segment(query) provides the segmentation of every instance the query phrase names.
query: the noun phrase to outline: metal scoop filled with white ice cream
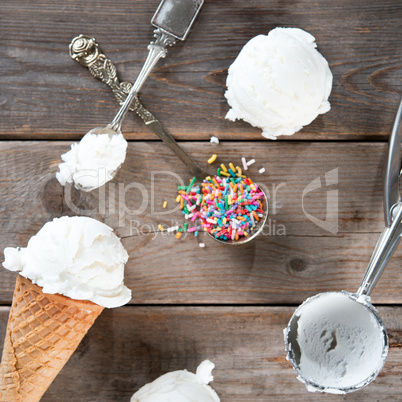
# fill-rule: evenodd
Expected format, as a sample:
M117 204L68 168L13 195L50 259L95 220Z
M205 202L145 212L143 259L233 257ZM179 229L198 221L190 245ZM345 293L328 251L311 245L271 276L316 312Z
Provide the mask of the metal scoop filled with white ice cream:
M298 375L298 379L305 383L309 391L318 391L339 394L343 394L361 389L375 379L383 367L388 351L388 336L384 325L374 306L371 304L369 296L398 245L402 234L402 204L398 183L401 171L402 105L401 100L390 138L384 186L384 207L386 226L378 241L361 284L356 294L343 291L322 293L308 299L296 310L284 332L287 356Z

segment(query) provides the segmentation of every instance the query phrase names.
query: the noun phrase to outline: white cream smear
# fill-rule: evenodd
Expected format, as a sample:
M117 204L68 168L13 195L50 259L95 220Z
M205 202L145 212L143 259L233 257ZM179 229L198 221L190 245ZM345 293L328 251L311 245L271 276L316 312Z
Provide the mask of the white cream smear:
M125 305L131 298L131 291L124 284L124 266L128 259L128 254L118 238L110 227L94 219L86 217L61 217L45 224L37 234L30 239L26 248L8 248L4 250L5 260L3 265L7 270L18 271L22 275L43 288L43 292L52 294L59 293L71 298L81 300L89 300L102 306L110 308Z
M332 74L326 60L316 49L315 38L307 32L297 28L275 28L266 35L259 35L253 38L246 44L228 70L226 98L231 108L225 117L230 120L242 119L250 124L263 130L262 135L272 140L281 135L291 135L298 131L304 126L309 124L320 114L327 113L331 109L328 100L332 87Z
M215 366L208 360L204 360L198 367L195 374L191 373L186 370L180 370L164 374L152 382L144 386L132 396L130 402L219 402L220 400L216 393L208 384L213 380L212 371Z
M300 307L297 331L297 340L301 354L299 366L304 378L327 388L325 392L338 393L337 389L352 387L362 383L381 367L383 363L384 339L382 328L372 314L360 303L354 302L344 293L325 293L313 300L308 300ZM312 387L308 387L308 391L317 391Z
M56 173L56 177L60 184L64 186L68 183L74 182L75 187L82 190L87 191L100 187L113 178L116 172L124 161L126 156L127 142L121 133L111 136L107 134L96 134L90 131L83 137L79 143L72 143L71 150L61 156L64 162L59 165L59 172Z

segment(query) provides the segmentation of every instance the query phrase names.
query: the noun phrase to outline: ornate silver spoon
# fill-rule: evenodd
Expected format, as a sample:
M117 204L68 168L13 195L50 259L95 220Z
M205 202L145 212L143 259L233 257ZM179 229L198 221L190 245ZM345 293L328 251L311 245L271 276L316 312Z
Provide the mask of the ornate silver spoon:
M103 82L110 87L116 98L119 103L123 103L131 88L131 84L126 82L120 82L117 76L117 71L111 60L106 58L95 39L89 36L81 35L73 39L70 48L70 57L88 69L95 78L99 78ZM187 166L194 177L196 177L196 183L200 183L208 176L214 176L214 174L207 171L202 168L185 152L168 132L164 128L152 113L145 109L137 97L135 97L130 109L138 115L153 131ZM212 238L222 244L237 245L248 242L261 233L268 217L268 202L265 192L260 188L264 195L264 217L256 226L252 235L238 240L232 240L226 241L220 240L207 232Z
M119 81L116 68L110 59L105 56L95 38L81 34L73 39L69 47L69 53L71 58L83 66L88 68L90 72L94 77L99 79L110 87L117 100L120 105L124 103L132 87L131 83ZM192 175L196 177L197 181L202 181L202 179L209 175L213 175L213 173L209 172L204 169L188 154L184 151L170 134L165 129L158 119L148 110L143 105L136 95L129 109L137 114L143 121L186 165L189 169Z
M134 99L142 87L146 79L159 59L166 56L167 50L167 46L173 45L177 39L184 41L203 3L203 0L162 0L151 21L151 22L157 29L153 32L156 40L151 42L148 47L149 53L136 81L131 88L127 96L120 109L111 123L104 127L100 127L90 130L88 134L106 134L111 138L115 135L121 134L121 126L124 118ZM82 45L82 39L78 39L74 44L70 51L76 52ZM81 185L81 189L85 191L91 191L100 185L86 185L84 189ZM112 172L108 172L108 180L112 179L118 170L119 166ZM94 170L98 167L94 165Z

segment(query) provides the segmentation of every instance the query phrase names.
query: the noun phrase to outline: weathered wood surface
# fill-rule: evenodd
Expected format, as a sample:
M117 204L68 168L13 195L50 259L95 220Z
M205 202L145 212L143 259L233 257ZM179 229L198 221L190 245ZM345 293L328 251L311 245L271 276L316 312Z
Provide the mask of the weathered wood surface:
M72 140L80 139L89 129L110 122L118 108L109 89L68 56L68 45L79 33L93 35L117 67L120 79L133 82L143 64L152 35L150 20L159 0L84 1L52 2L48 0L4 0L0 4L0 141L0 253L7 246L23 246L50 219L65 215L90 215L114 227L130 255L124 282L133 290L132 305L104 312L46 394L43 401L127 401L138 388L166 372L186 368L192 371L206 357L216 364L214 387L224 402L344 400L363 401L402 401L401 363L402 359L401 269L402 249L398 249L371 296L389 331L391 349L384 368L373 385L345 397L308 394L285 359L282 332L297 305L318 292L343 289L353 291L358 287L383 225L382 198L382 172L386 146L402 85L401 1L397 0L372 1L278 0L267 1L207 0L186 42L169 49L166 59L161 60L144 86L141 100L177 139L191 141L180 144L205 167L210 154L218 153L220 162L240 162L241 156L258 160L250 169L250 175L270 193L270 220L263 236L243 247L229 249L200 234L207 247L201 250L193 237L178 239L157 232L158 223L168 226L184 222L180 211L174 210L176 186L189 178L186 167L163 145L156 138L135 115L127 116L122 130L130 140L127 161L113 182L101 189L88 194L60 186L54 177L61 154L68 150ZM260 131L243 122L233 123L224 119L228 106L224 97L227 69L247 41L278 26L302 28L316 36L319 51L327 58L334 76L330 111L293 136L274 142L261 138ZM16 274L0 269L0 336L3 340ZM206 141L214 134L224 141L218 147ZM265 167L267 173L259 175L258 168ZM161 207L168 200L168 210Z
M42 402L88 402L129 401L130 396L142 386L167 372L186 368L194 372L198 364L205 359L209 359L215 363L214 380L211 384L223 401L243 402L272 401L400 401L402 393L401 371L402 351L402 320L401 307L381 307L379 312L388 330L390 341L390 350L384 367L376 380L366 388L347 396L336 396L308 393L303 384L296 380L295 373L285 358L282 330L287 324L294 310L289 307L127 307L104 311L95 323L74 354L44 396ZM0 306L0 337L3 338L9 309Z
M389 133L401 87L402 57L401 27L402 7L400 0L372 1L361 0L315 1L258 0L251 2L240 0L207 0L188 39L169 50L168 56L160 62L143 88L142 100L177 139L208 139L212 133L223 139L249 140L261 139L260 131L243 122L234 124L224 118L228 108L224 95L227 69L247 41L258 34L265 34L276 26L297 27L307 30L316 37L319 50L328 60L334 76L333 91L330 98L332 110L292 137L285 140L316 139L323 140L334 139L385 140ZM116 64L122 80L133 81L138 73L147 53L146 47L152 38L151 18L159 0L118 1L70 0L64 3L45 0L31 2L27 0L2 0L0 6L0 139L78 139L90 129L110 122L117 110L113 96L102 83L91 76L88 71L69 58L68 46L72 38L81 33L93 35L106 53ZM136 118L131 116L126 119L124 131L128 139L156 139Z
M271 208L271 218L262 236L249 244L232 249L218 244L204 234L201 238L208 247L201 249L192 235L178 240L173 236L156 232L158 223L168 226L185 222L180 211L168 212L175 206L176 188L180 178L188 180L186 169L162 143L131 142L126 162L115 179L103 189L90 193L80 193L71 189L64 191L54 177L60 155L70 147L68 142L3 142L0 146L0 166L2 179L0 183L1 215L0 251L7 246L26 246L27 241L48 221L59 216L80 214L91 215L115 228L131 256L126 268L126 283L133 291L132 304L165 303L189 304L196 303L298 304L316 292L343 289L353 291L358 287L383 225L382 198L382 165L386 146L380 143L267 143L252 142L242 143L240 150L235 150L232 144L186 143L182 144L195 158L204 163L213 152L218 152L220 162L239 161L241 155L255 158L257 162L250 169L250 175L268 188L274 203L272 187L283 184L277 192L277 209ZM373 297L375 303L402 303L401 292L402 275L401 266L402 250L398 249L376 288ZM323 188L313 191L304 197L304 210L321 219L326 219L327 191L338 191L338 233L332 233L310 221L303 211L302 201L303 191L316 177L321 177ZM16 274L0 269L0 302L10 303ZM338 182L325 187L325 173L338 169ZM258 168L264 165L268 172L259 176ZM167 211L162 208L163 200L169 201ZM156 179L152 189L152 171ZM329 222L337 223L335 214ZM132 184L144 186L129 189Z
M222 163L241 164L241 156L257 161L246 172L255 182L264 187L269 199L271 223L284 224L286 235L299 236L335 236L336 210L338 208L338 234L378 232L383 229L383 183L382 176L386 145L381 143L320 143L316 142L280 143L253 142L212 144L195 142L181 144L199 163L213 172ZM1 195L4 227L9 234L26 232L28 222L32 227L26 239L52 217L67 214L78 214L99 217L116 229L121 237L135 235L136 220L139 226L149 224L150 228L143 227L143 232L154 231L159 223L168 224L182 221L182 216L175 201L178 185L187 184L191 177L187 169L165 145L159 142L133 142L129 144L126 160L114 180L103 187L89 193L76 191L72 186L62 187L55 178L61 154L69 151L71 142L1 142L0 149ZM308 218L308 214L335 226L321 228ZM212 166L205 161L214 153L218 154L218 159ZM262 175L257 172L263 166L266 170ZM161 208L164 200L168 202L166 209Z
M125 284L133 290L132 304L260 304L279 305L298 304L314 294L325 291L340 290L357 291L376 241L377 235L356 234L342 236L342 238L286 237L267 237L257 240L255 244L228 250L203 236L206 246L205 250L200 248L194 239L185 239L179 242L174 236L163 236L145 235L122 240L131 257L126 267ZM392 303L401 304L401 291L402 275L401 268L402 250L398 249L372 294L373 303ZM16 275L5 270L0 270L0 302L10 304Z

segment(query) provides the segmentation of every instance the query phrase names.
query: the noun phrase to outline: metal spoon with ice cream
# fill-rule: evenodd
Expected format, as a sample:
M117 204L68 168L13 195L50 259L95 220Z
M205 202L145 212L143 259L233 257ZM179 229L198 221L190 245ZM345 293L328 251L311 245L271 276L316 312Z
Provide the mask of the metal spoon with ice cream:
M142 87L146 79L159 59L166 56L168 46L173 45L177 39L184 41L203 3L203 0L162 0L151 21L157 29L153 32L156 39L148 45L149 53L136 81L132 87L120 109L111 123L104 127L94 128L85 135L79 145L73 144L71 150L62 156L64 162L59 166L60 171L55 175L62 185L73 182L77 188L86 191L91 191L101 186L114 177L125 159L127 144L121 132L121 126L124 118L132 102ZM78 38L72 45L70 52L76 53L84 57L88 57L85 50L86 42L85 38Z
M308 299L296 310L284 332L287 356L298 375L298 379L305 383L309 391L318 391L339 394L343 394L358 390L367 385L374 380L383 367L388 351L388 336L384 325L377 311L370 301L370 294L397 247L402 235L402 204L398 183L401 172L402 106L401 100L390 137L384 185L384 209L386 226L377 243L358 291L354 294L345 291L322 293Z
M74 38L70 46L70 56L83 66L88 68L92 75L100 80L110 87L115 96L117 101L122 105L131 89L131 84L127 82L120 82L117 75L117 70L111 60L107 58L94 38L88 36L80 35ZM199 187L205 178L214 176L214 172L202 168L175 140L152 113L142 105L138 97L135 97L129 109L136 113L143 121L186 165L195 179L192 187L196 188ZM268 200L266 194L263 189L259 186L260 190L263 194L263 203L264 213L261 220L253 223L253 231L251 235L242 237L237 240L228 240L224 241L219 239L207 232L210 237L222 244L238 245L246 243L253 239L262 232L268 216ZM86 46L81 46L78 50L74 44L78 41L85 41Z
M110 87L118 103L122 105L125 101L133 85L128 82L120 82L117 72L117 68L110 59L108 59L101 49L95 38L82 34L73 39L69 47L70 57L83 66L88 68L90 72L94 77L99 79ZM142 119L146 126L150 128L188 167L192 175L197 177L198 181L213 173L206 170L199 165L175 140L166 130L153 113L147 110L136 95L129 109L130 111L134 112ZM86 44L77 49L76 42L82 42Z

